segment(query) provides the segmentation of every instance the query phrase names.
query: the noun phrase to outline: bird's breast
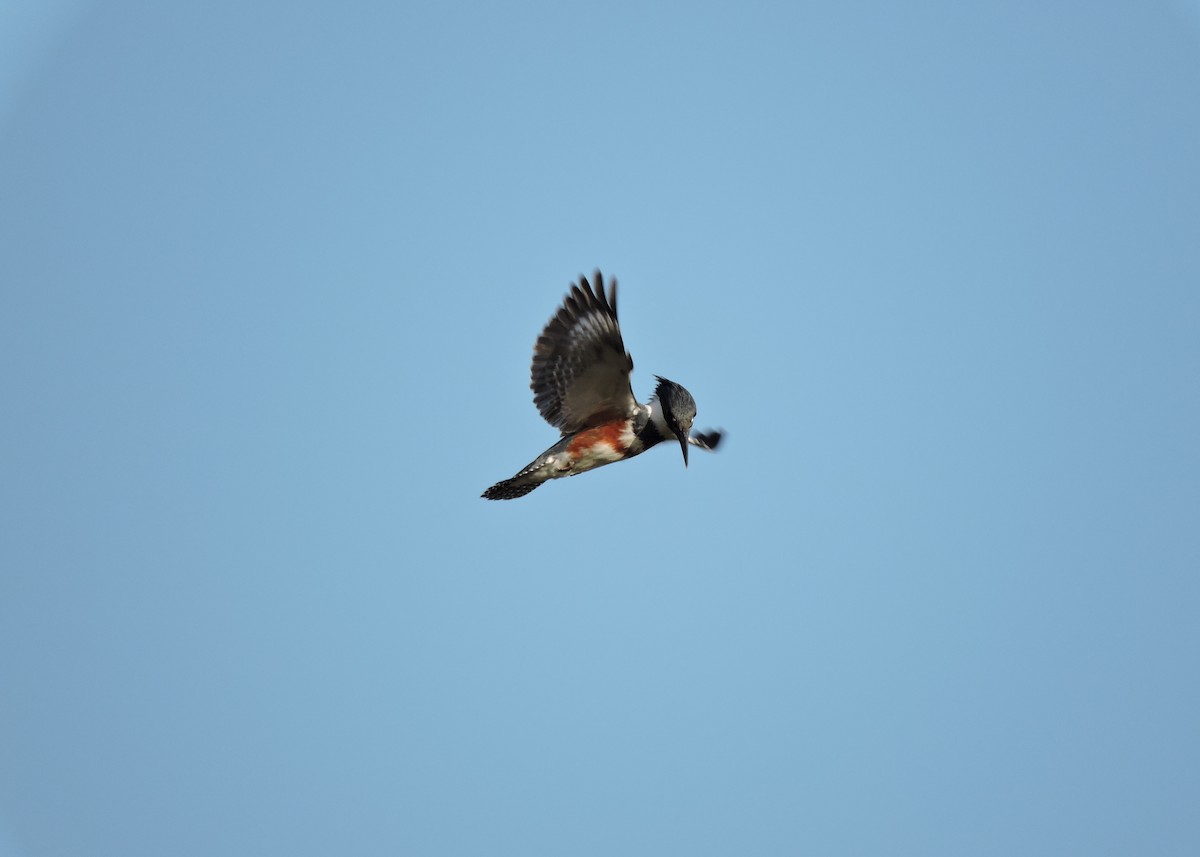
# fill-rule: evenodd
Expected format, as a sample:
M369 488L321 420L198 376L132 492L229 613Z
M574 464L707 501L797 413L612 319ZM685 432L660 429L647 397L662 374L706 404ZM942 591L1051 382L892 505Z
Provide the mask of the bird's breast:
M567 449L576 472L621 460L629 455L636 438L630 420L622 419L580 431L572 437L568 444Z

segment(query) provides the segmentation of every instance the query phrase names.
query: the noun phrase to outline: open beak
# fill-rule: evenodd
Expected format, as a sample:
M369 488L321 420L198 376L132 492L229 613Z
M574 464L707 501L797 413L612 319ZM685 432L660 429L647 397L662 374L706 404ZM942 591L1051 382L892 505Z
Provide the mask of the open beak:
M678 436L681 446L685 467L686 469L688 462L688 437L686 433L680 433Z

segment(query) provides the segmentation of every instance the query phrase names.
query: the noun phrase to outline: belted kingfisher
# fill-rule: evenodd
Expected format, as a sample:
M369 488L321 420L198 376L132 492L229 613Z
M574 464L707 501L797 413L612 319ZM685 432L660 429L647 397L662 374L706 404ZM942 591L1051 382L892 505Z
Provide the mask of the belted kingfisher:
M511 478L491 486L481 496L491 500L514 499L526 495L547 480L570 476L632 457L665 440L676 439L680 444L686 468L689 444L715 451L722 437L720 430L689 435L696 412L695 400L682 386L659 376L654 396L647 405L637 403L628 380L634 364L624 345L617 317L616 279L611 279L606 296L602 274L595 272L595 288L582 276L535 343L531 374L534 401L541 415L563 434L560 440Z

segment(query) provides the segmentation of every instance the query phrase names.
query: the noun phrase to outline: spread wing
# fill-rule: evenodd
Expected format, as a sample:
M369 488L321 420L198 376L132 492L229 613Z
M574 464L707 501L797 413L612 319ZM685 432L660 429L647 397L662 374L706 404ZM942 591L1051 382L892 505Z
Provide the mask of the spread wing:
M638 407L628 380L634 364L623 343L616 312L616 279L611 279L607 296L601 274L595 273L595 290L585 277L572 287L562 306L548 323L535 344L531 373L531 386L538 411L549 423L567 434L606 422L631 416Z

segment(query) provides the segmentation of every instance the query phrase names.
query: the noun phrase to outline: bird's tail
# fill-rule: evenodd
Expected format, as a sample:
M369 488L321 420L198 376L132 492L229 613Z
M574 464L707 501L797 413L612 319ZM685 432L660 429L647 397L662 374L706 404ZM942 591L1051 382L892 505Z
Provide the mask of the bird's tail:
M515 499L526 495L542 484L542 480L531 479L528 475L520 474L511 478L497 483L486 490L481 496L490 500L502 500Z

